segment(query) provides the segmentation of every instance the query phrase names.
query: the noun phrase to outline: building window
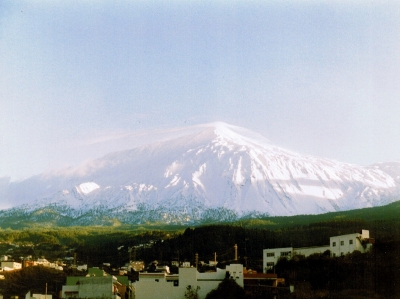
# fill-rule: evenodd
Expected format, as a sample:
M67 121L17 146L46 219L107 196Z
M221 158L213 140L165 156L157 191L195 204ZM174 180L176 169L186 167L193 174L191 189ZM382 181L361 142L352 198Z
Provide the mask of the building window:
M266 266L268 267L266 268L270 268L274 267L274 263L272 262L267 262Z
M275 253L273 252L267 252L267 257L274 257L275 255Z
M280 255L282 257L286 257L291 255L291 252L289 251L285 251L287 252L281 252Z
M344 245L344 241L341 241L341 245Z
M349 240L349 244L352 245L353 244L353 240Z
M179 286L179 280L175 280L173 283L173 285L176 286L174 287Z
M332 247L336 247L336 242L333 242L332 245Z

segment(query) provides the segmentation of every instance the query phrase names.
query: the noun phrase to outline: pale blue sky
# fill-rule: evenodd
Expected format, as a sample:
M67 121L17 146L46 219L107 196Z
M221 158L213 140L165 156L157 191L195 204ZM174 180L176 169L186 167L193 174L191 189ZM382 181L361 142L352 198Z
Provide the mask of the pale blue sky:
M258 132L276 144L301 153L319 156L367 166L378 161L400 161L400 2L394 1L52 1L6 1L0 3L0 175L19 179L57 167L76 164L84 157L82 143L96 136L149 129L178 127L216 121L222 121Z

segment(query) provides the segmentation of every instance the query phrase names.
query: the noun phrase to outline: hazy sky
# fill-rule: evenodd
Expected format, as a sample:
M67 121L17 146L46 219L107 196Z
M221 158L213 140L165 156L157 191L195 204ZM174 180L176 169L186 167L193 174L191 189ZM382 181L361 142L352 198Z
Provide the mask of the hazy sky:
M366 165L376 162L400 160L400 1L113 1L30 1L6 0L0 2L0 175L19 179L57 167L78 163L87 142L95 138L144 130L177 127L219 121L244 127L262 134L276 144L301 153L336 159L345 162Z

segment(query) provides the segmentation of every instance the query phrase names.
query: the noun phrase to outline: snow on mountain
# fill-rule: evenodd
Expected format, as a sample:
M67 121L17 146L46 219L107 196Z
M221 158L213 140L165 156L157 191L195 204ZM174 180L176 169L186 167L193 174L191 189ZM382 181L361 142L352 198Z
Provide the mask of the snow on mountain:
M90 222L93 215L106 215L128 222L160 221L170 223L182 223L207 220L232 220L243 216L314 214L382 205L400 199L400 163L375 164L369 167L363 167L311 156L301 155L276 146L260 135L242 128L221 123L214 123L192 127L177 137L123 151L111 153L99 159L86 162L77 167L42 174L23 181L10 183L7 195L15 205L15 209L23 205L25 213L49 206L62 215Z
M100 186L93 182L86 182L81 184L77 187L76 188L79 193L88 194L95 190L100 188Z

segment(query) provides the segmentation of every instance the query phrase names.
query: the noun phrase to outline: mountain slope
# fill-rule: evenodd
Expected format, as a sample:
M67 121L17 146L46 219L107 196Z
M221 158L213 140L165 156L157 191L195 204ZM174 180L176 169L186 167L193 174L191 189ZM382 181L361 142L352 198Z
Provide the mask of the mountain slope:
M138 147L131 150L111 153L99 159L87 162L77 167L39 175L20 182L10 183L7 195L15 204L13 211L23 212L27 216L48 214L49 222L57 215L67 222L77 224L109 224L117 220L129 223L155 222L176 223L191 223L201 221L230 221L242 217L254 217L258 215L284 215L313 214L383 205L398 199L400 182L400 163L382 164L363 167L315 157L302 155L277 147L259 135L244 129L222 123L213 123L194 127L188 134L170 140Z

